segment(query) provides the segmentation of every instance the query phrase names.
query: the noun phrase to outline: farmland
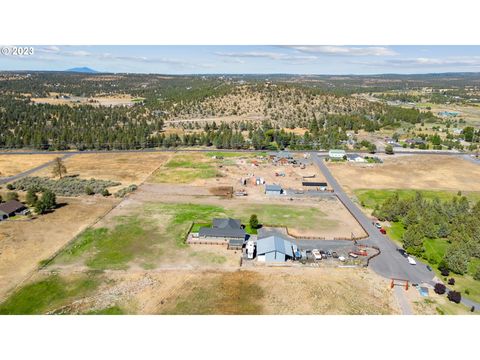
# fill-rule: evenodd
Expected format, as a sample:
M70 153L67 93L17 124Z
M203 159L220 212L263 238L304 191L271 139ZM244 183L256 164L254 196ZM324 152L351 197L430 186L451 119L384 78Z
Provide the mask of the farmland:
M46 154L44 155L0 155L0 178L13 176L41 165L46 163L54 159L58 155L52 154Z

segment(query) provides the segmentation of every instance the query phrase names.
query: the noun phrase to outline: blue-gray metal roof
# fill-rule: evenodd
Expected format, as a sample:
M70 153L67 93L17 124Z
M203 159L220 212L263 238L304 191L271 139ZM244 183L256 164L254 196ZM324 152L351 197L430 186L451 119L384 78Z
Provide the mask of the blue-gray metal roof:
M199 229L199 236L201 237L205 236L206 237L215 237L236 238L245 238L246 234L245 230L243 229L217 228L203 227Z
M265 190L268 191L282 191L282 190L281 186L275 184L271 184L269 185L265 185Z
M293 257L293 252L297 250L296 245L289 241L277 235L273 235L265 238L257 239L257 255L262 255L274 251L282 253L288 256ZM293 245L293 251L292 250Z

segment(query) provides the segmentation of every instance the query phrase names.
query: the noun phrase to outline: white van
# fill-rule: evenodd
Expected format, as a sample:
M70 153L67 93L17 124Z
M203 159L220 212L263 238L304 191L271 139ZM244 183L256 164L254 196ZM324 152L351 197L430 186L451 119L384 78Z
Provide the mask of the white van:
M409 255L407 259L409 263L409 264L414 265L416 265L416 261L411 257Z
M318 249L313 249L312 251L312 255L313 255L315 260L321 260L322 258L322 256Z

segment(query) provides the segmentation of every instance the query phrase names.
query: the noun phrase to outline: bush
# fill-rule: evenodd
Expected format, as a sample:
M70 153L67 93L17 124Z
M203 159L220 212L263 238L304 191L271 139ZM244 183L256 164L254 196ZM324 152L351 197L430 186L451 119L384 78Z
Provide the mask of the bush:
M31 188L29 188L27 193L26 196L26 203L30 205L30 206L34 206L38 200L35 189Z
M476 280L480 280L480 266L479 264L476 268L475 272L473 276L474 279Z
M85 194L85 188L88 186L93 190L95 194L101 194L104 189L113 186L121 185L120 183L111 181L104 180L90 179L88 180L70 176L71 177L64 177L58 180L42 177L26 177L15 181L12 185L14 189L25 191L31 188L35 189L39 192L47 190L50 190L58 196L79 196Z
M451 285L455 285L455 279L454 278L450 278L448 281L448 284Z
M132 192L136 190L137 188L138 187L134 184L131 185L125 188L120 189L120 190L115 193L115 197L119 197L122 198L127 195L127 194Z
M436 283L434 287L434 292L440 295L444 294L446 291L446 287L445 285L440 283Z
M93 189L89 186L86 186L85 189L85 194L88 195L94 195L95 193Z
M441 269L441 275L444 276L448 276L450 275L450 271L449 270L444 268L445 269Z
M101 195L102 193L102 196L107 197L111 195L107 188L106 188L102 191Z
M15 189L13 185L10 183L6 185L6 188L9 190L14 190Z
M447 297L449 300L458 304L461 300L461 296L460 292L454 291L449 291Z

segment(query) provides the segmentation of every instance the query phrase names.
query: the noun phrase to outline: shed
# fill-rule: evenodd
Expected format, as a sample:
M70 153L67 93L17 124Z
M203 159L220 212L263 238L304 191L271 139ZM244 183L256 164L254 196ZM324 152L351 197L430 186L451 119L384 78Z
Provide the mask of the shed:
M329 158L334 159L343 159L346 154L347 153L343 150L339 149L331 149L333 150L329 150Z
M267 237L263 238L257 240L257 260L265 262L283 262L294 257L295 252L298 250L297 246L293 243L287 240L282 237L277 235Z
M283 192L283 190L281 186L275 184L271 184L269 185L265 185L265 194L270 195L281 195Z
M323 191L327 189L328 184L325 182L304 182L306 181L302 182L302 186L307 187L315 187L319 188Z

